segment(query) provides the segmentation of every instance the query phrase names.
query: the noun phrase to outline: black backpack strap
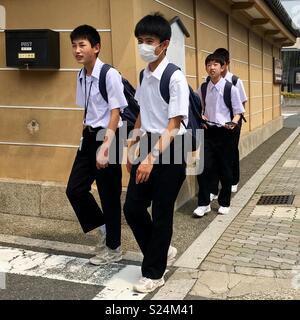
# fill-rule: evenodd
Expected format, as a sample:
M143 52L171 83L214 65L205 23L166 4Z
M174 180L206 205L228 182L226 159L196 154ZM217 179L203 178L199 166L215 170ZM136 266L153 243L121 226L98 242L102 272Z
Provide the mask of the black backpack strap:
M175 71L180 70L180 68L174 64L170 63L169 63L163 73L160 82L160 92L162 97L165 101L168 105L169 104L170 98L170 89L169 91L170 80Z
M108 64L104 64L101 69L99 77L99 89L100 93L105 101L108 103L108 96L106 86L106 77L107 73L112 66Z
M202 100L203 106L203 113L204 115L206 104L206 98L208 83L207 81L203 83L202 82L201 89Z
M140 71L139 78L139 82L141 86L143 80L144 74L144 70L146 69L144 69Z
M84 73L85 71L84 72L84 68L81 68L78 74L78 78L80 81L81 87L82 85L82 79L80 79L80 77L83 71Z
M239 78L235 75L233 75L232 78L232 83L235 87L236 86Z
M210 76L207 76L205 81L207 82L205 83L209 83L211 79Z
M234 116L233 111L231 97L231 92L232 86L233 84L226 80L226 83L224 89L224 101L230 112L231 119L233 119Z

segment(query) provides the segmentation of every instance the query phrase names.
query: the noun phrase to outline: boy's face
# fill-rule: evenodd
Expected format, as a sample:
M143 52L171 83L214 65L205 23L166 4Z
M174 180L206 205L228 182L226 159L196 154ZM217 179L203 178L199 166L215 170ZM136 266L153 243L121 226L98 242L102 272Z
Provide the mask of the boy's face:
M159 55L163 52L162 51L166 50L169 45L169 40L168 40L161 42L159 38L155 36L149 35L142 35L137 38L138 42L138 44L146 44L155 47L155 51L153 52L157 55Z
M211 78L212 79L217 79L221 77L222 72L224 72L225 68L225 66L220 66L222 65L218 62L214 61L210 61L206 66L206 70L208 74Z
M96 60L97 56L100 51L100 44L95 45L95 47L92 47L90 42L86 39L79 39L72 41L72 52L74 57L78 63L85 65L92 63Z

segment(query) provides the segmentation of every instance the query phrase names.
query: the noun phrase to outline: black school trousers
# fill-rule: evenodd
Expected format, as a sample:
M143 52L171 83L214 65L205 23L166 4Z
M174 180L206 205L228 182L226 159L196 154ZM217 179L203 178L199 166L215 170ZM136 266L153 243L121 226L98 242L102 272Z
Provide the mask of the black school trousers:
M232 185L236 185L239 183L240 179L240 165L239 148L239 144L241 131L242 121L240 120L238 125L234 130L233 141L234 147L232 155ZM216 195L219 193L219 183L220 179L217 171L215 171L212 178L211 183L211 188L210 192Z
M210 204L210 196L212 180L217 175L221 183L221 189L218 198L219 206L229 207L230 205L232 180L232 164L233 154L235 146L235 142L234 138L235 134L235 129L231 130L221 127L214 126L204 130L204 168L202 174L198 175L197 178L199 187L198 196L198 206L206 206Z
M135 181L138 164L132 166L130 177L124 208L124 213L127 221L144 256L142 264L142 276L152 279L160 279L164 274L167 264L167 254L171 241L173 230L173 221L174 205L177 197L186 175L186 165L185 162L181 164L154 164L153 168L148 181L137 185ZM152 205L152 214L149 213L148 208Z
M111 164L106 168L98 170L96 167L96 151L102 143L101 141L96 141L97 132L90 132L87 127L83 131L83 141L81 151L78 150L69 179L66 192L68 198L76 214L83 231L86 233L106 223L106 245L113 250L120 246L121 240L121 202L120 200L122 188L122 172L120 164ZM95 180L96 182L102 209L98 205L91 192L91 186ZM119 150L117 147L117 158Z

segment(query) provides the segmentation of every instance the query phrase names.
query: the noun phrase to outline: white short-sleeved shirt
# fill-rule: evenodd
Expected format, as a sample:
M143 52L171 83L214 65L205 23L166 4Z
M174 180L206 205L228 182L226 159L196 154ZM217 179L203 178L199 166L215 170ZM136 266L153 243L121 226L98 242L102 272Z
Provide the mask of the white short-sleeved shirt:
M111 115L111 110L119 108L122 110L127 106L127 101L123 92L124 87L122 81L121 75L113 68L109 69L106 76L106 86L108 98L108 104L99 92L99 77L101 69L104 64L98 57L92 72L91 76L86 76L86 86L85 83L85 73L83 69L79 73L77 79L77 83L76 104L81 107L85 108L88 99L88 106L85 124L94 127L92 128L100 127L107 128L109 124ZM121 127L123 123L120 116L118 127Z
M135 97L140 106L141 124L141 129L146 132L162 134L168 126L169 119L179 116L182 116L185 123L187 125L189 105L189 88L184 74L179 70L174 72L170 80L170 101L168 105L162 97L160 91L160 81L163 73L169 62L167 58L166 57L152 73L147 67L144 71L144 74L142 84L138 86ZM182 123L178 135L183 135L186 131Z
M224 101L224 90L226 82L225 78L221 78L218 83L214 85L210 80L207 86L207 90L205 102L205 109L204 114L208 119L210 121L223 125L227 122L232 121L229 108L226 105ZM238 90L235 86L232 85L231 90L231 98L233 114L240 114L245 112ZM198 93L201 99L202 105L203 107L203 100L201 90L201 86L198 90Z
M241 101L243 103L247 102L248 98L247 98L243 83L241 79L239 77L235 86L238 89ZM224 78L228 81L232 83L232 78L233 74L232 73L228 71L226 74L226 76Z

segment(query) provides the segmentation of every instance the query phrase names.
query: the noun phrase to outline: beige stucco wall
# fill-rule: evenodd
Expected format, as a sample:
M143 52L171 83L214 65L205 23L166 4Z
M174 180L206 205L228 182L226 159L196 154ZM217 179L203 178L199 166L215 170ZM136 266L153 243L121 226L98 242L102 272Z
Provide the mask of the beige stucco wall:
M21 29L48 28L60 31L60 48L61 69L56 71L20 70L6 68L5 59L5 42L4 31L0 33L0 178L9 178L33 180L66 182L73 162L81 131L82 110L76 109L75 102L76 71L79 67L73 60L69 38L70 31L79 24L89 23L98 29L102 39L101 59L116 66L131 83L136 85L139 70L145 66L138 56L136 49L136 41L133 34L134 26L139 19L150 12L161 11L168 20L178 15L185 25L191 36L186 39L186 76L191 86L196 89L206 76L204 65L205 56L219 47L229 48L231 52L231 70L243 80L249 100L246 109L246 117L249 121L242 127L244 136L280 117L280 87L273 84L272 57L279 57L279 49L234 19L227 13L217 9L210 1L178 0L165 0L161 1L149 0L53 0L49 1L31 0L0 0L0 4L6 8L6 29ZM40 124L40 131L32 136L27 129L27 124L34 119ZM126 185L128 176L125 171L123 185ZM217 4L222 2L212 1Z

